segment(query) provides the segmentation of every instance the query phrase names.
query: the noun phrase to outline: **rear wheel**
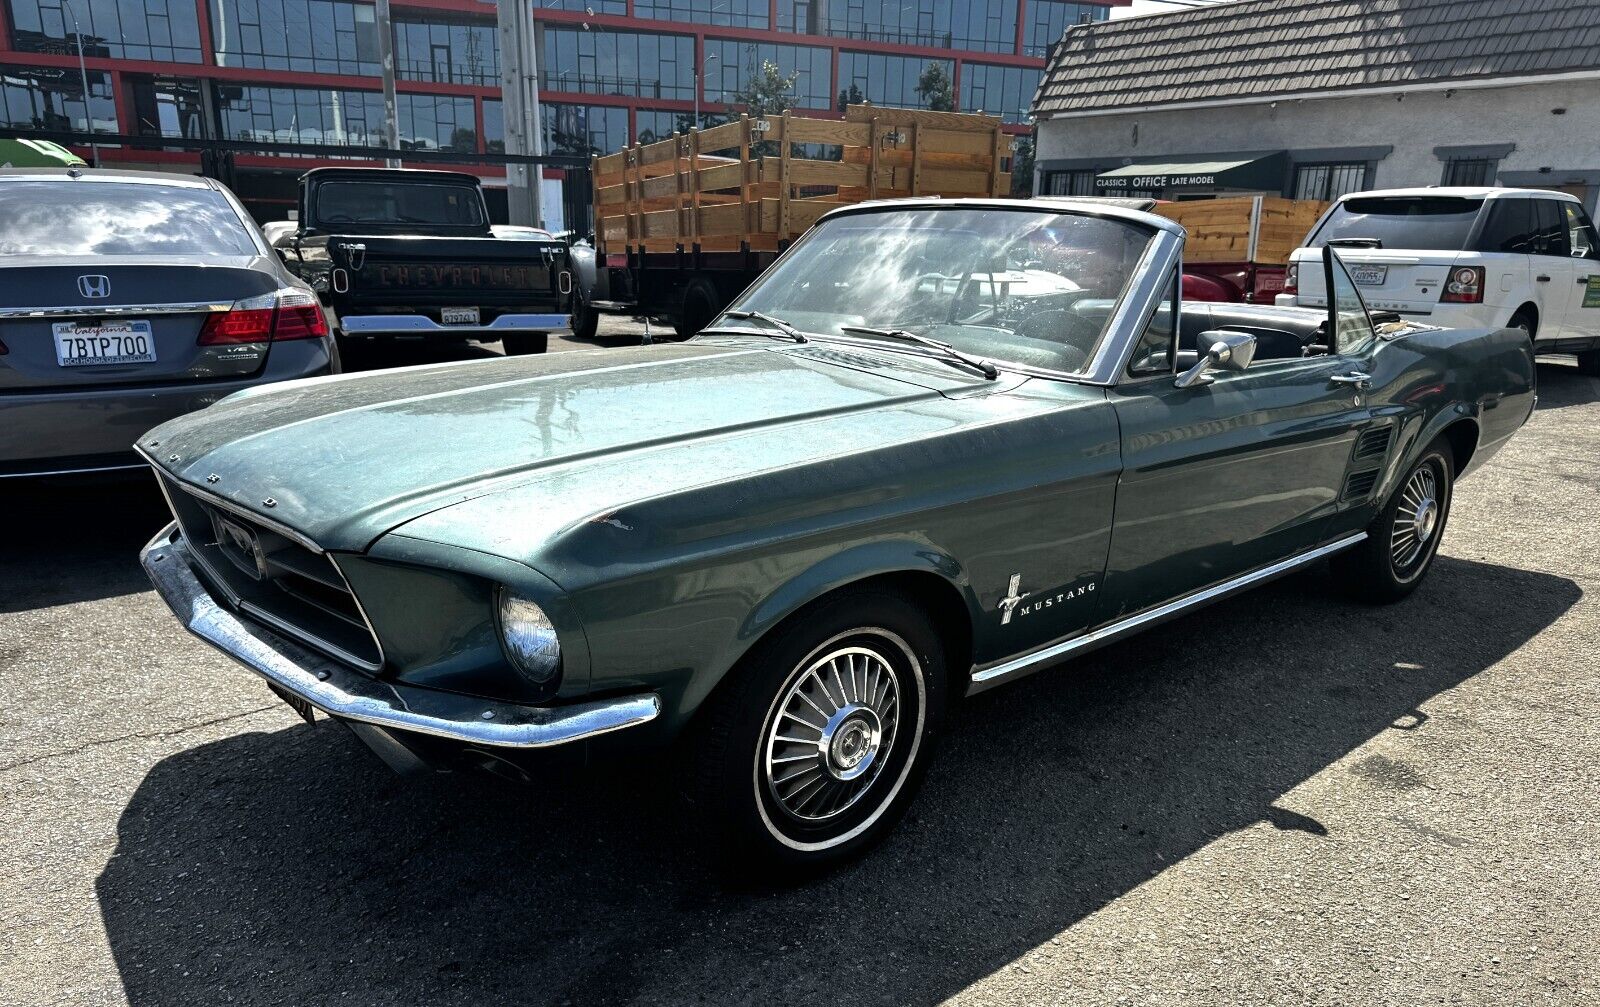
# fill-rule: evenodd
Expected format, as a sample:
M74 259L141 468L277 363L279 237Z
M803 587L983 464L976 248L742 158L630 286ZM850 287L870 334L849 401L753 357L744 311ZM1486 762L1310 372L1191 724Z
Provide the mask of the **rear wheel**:
M571 317L572 332L575 337L583 339L591 339L596 336L598 327L598 313L581 293L575 292L573 298Z
M548 346L548 333L507 334L501 338L504 353L509 356L521 355L540 354L547 352Z
M838 595L781 628L752 651L702 710L695 740L692 799L709 820L730 868L745 872L805 874L861 853L882 839L904 812L920 782L944 708L946 673L942 642L927 615L900 595L875 590Z
M691 281L685 290L681 309L674 318L674 331L679 338L684 339L692 337L708 325L718 312L720 298L715 285L703 276Z
M1509 321L1507 327L1522 330L1531 342L1536 338L1537 326L1537 319L1535 313L1528 307L1518 308Z
M1401 600L1415 590L1431 568L1448 519L1453 486L1453 464L1448 446L1442 439L1431 444L1409 470L1396 491L1368 529L1368 538L1356 547L1333 557L1333 570L1343 589L1357 600L1380 604Z
M1593 349L1576 354L1579 373L1589 376L1600 377L1600 349Z

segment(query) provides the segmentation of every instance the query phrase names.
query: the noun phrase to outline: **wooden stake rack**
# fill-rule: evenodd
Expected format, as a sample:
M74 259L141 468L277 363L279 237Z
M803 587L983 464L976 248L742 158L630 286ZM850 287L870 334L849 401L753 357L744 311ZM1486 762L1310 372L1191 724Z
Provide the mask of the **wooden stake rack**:
M784 115L733 121L592 159L597 253L704 251L777 251L831 209L865 200L915 196L1005 196L1010 194L1010 173L1002 169L1012 153L1012 139L998 117L849 105L843 121ZM817 160L793 155L797 144L820 144L843 148L840 160ZM752 152L764 149L779 152L765 157Z

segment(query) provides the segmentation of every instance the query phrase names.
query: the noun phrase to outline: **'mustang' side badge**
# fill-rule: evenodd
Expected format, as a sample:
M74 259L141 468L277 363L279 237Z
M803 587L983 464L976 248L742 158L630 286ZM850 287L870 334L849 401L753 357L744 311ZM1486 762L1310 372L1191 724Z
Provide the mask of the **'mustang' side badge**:
M1002 614L1001 625L1009 625L1015 616L1020 618L1092 594L1096 586L1094 582L1074 587L1065 588L1052 594L1037 595L1020 590L1021 576L1019 572L1011 576L1006 596L1000 599L998 606Z

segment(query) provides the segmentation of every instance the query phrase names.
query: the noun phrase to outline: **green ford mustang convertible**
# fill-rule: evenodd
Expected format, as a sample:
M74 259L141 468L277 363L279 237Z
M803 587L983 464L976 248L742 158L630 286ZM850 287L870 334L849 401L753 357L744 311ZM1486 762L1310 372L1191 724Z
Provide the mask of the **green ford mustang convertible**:
M474 766L532 779L560 758L678 746L695 808L740 859L791 870L831 863L880 840L910 803L951 703L1321 559L1359 598L1394 602L1424 579L1446 526L1454 482L1490 457L1526 421L1536 397L1533 352L1523 332L1443 330L1369 312L1335 252L1325 258L1328 311L1180 302L1183 230L1154 215L1072 201L920 200L857 205L828 214L701 335L688 342L311 379L237 393L140 439L176 517L141 556L158 590L186 627L243 664L310 720L317 709L346 725L396 768Z

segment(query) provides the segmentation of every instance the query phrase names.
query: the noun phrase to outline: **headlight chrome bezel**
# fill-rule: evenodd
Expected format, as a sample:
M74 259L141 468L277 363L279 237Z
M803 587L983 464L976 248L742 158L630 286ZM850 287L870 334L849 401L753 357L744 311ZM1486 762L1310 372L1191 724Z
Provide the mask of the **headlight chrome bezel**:
M548 688L560 680L562 665L559 633L543 607L505 585L500 585L495 592L495 619L501 650L508 664L530 683L541 688Z

